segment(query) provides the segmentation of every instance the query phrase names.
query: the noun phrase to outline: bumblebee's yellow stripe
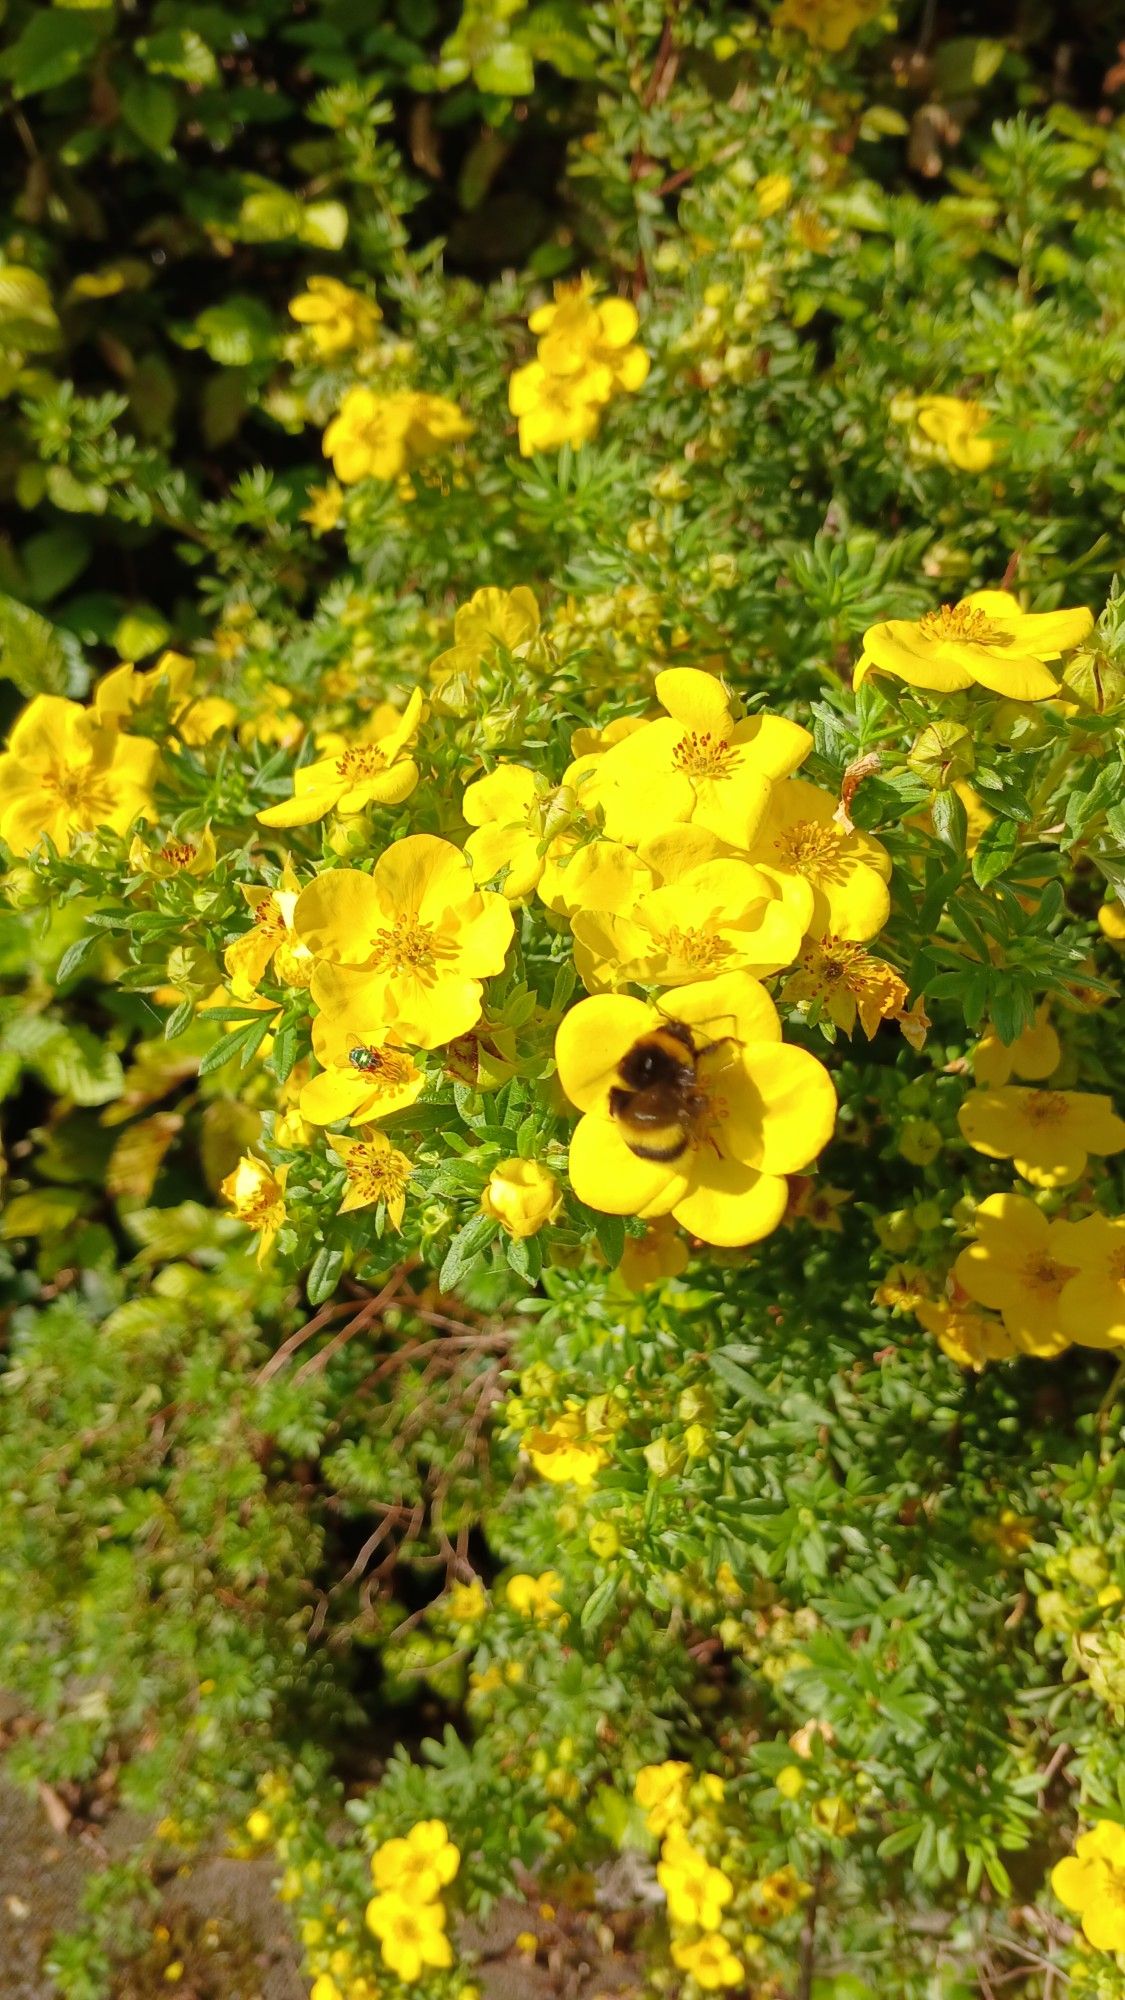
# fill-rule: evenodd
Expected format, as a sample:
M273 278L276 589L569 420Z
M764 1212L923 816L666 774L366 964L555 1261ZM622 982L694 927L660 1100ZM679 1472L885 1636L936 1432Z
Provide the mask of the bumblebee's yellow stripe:
M625 1119L619 1121L628 1147L639 1158L656 1161L674 1161L685 1151L688 1141L686 1130L680 1122L674 1122L665 1126L645 1127L642 1133Z

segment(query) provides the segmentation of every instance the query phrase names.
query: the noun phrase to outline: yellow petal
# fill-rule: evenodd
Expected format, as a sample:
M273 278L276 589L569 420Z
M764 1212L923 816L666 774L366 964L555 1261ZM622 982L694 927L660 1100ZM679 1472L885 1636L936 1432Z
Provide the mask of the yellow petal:
M676 1220L696 1237L717 1247L736 1247L760 1240L778 1227L784 1215L788 1197L787 1182L701 1148L694 1162L691 1187L672 1209Z
M663 997L661 1014L683 1021L697 1031L698 1044L729 1038L741 1044L781 1042L781 1026L777 1011L763 986L748 973L735 971L708 981L693 982L668 992Z
M300 939L315 955L331 958L342 964L357 964L370 955L374 937L394 916L374 879L358 870L332 869L315 878L299 895L294 914L294 929Z
M653 1216L667 1213L687 1191L688 1183L678 1162L673 1164L641 1160L630 1149L614 1121L589 1113L581 1118L570 1140L569 1175L575 1195L588 1206L610 1214Z
M657 674L654 685L657 698L673 718L684 728L698 734L708 733L722 737L729 734L730 724L729 698L721 682L711 675L694 668L670 668Z
M563 1017L556 1037L555 1056L560 1082L570 1101L581 1111L606 1110L608 1092L615 1080L619 1062L636 1040L660 1021L660 1016L647 1004L630 996L604 995L581 1001Z
M738 1159L765 1172L780 1175L798 1172L813 1160L831 1138L836 1116L836 1092L827 1071L810 1053L785 1043L746 1045L723 1071L718 1085L728 1108L722 1127L723 1143Z
M502 763L493 772L469 785L465 791L462 803L463 816L469 825L478 828L489 822L524 824L540 787L540 782L535 772L521 765Z

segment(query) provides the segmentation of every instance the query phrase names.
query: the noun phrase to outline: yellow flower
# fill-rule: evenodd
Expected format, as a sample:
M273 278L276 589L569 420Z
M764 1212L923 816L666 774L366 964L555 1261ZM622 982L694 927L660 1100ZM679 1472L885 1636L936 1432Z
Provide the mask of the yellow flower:
M472 427L456 405L441 397L414 391L379 392L355 386L346 393L340 410L324 432L323 447L339 481L348 486L370 476L389 481L399 479L411 466L470 434Z
M410 751L422 720L423 697L417 688L412 694L403 713L389 727L387 715L381 716L379 734L296 770L292 798L258 812L258 821L265 826L284 828L313 823L333 811L346 815L362 813L370 804L398 805L411 795L418 782L418 767Z
M331 1065L302 1085L299 1098L300 1116L313 1125L330 1125L345 1119L357 1124L390 1116L414 1103L425 1086L425 1076L407 1051L392 1046L384 1039L377 1044L362 1045L353 1042L346 1050L347 1064ZM321 1016L314 1025L314 1047L324 1023Z
M766 813L750 846L750 858L767 874L784 884L795 879L807 883L812 892L813 909L809 928L816 938L831 932L836 939L863 943L876 935L889 919L890 901L887 883L891 870L890 858L880 842L859 831L845 832L836 819L836 800L804 779L790 778L772 787Z
M488 1603L487 1596L479 1578L474 1578L469 1584L455 1584L447 1593L442 1603L442 1608L449 1619L455 1624L470 1624L478 1622L486 1613Z
M263 1842L269 1838L273 1828L273 1823L268 1813L257 1807L249 1814L245 1823L247 1832L252 1840L259 1842Z
M334 277L314 274L307 282L307 289L289 301L288 312L306 331L318 354L332 359L350 349L370 345L382 319L381 310L376 303Z
M1042 1081L1053 1074L1062 1057L1058 1036L1047 1020L1045 1009L1040 1007L1035 1023L1022 1031L1013 1043L1006 1044L991 1030L973 1050L971 1058L974 1079L978 1085L990 1088L1006 1085L1013 1075L1029 1081Z
M316 1978L310 1991L310 2000L342 2000L340 1989L332 1976L326 1973L322 1973Z
M508 1235L518 1240L534 1236L557 1212L561 1198L558 1182L549 1170L534 1160L511 1158L494 1167L480 1200L483 1212L499 1223Z
M334 479L323 485L309 488L308 506L302 510L300 518L310 526L315 534L320 535L330 532L338 525L343 513L344 497L342 489Z
M1097 913L1097 919L1100 930L1111 942L1118 943L1125 941L1125 908L1119 898L1115 897L1101 905Z
M375 1132L364 1140L339 1136L332 1138L332 1149L344 1162L347 1178L347 1188L337 1213L345 1214L383 1202L392 1227L401 1229L407 1184L413 1171L411 1163L402 1152L394 1148L383 1132Z
M792 195L793 183L789 175L775 171L762 177L754 184L753 193L759 215L764 218L772 216L787 205Z
M890 408L892 418L913 425L912 449L918 457L937 459L959 470L973 472L988 469L996 454L996 443L980 435L990 422L990 413L977 401L946 395L910 396L901 394L893 399Z
M655 676L655 693L668 714L623 737L589 762L583 772L568 771L568 781L577 782L581 799L603 807L607 835L635 847L678 823L694 823L737 848L749 848L763 823L770 797L770 781L787 776L803 761L812 745L808 732L784 718L767 714L736 721L726 692L719 680L695 668L670 668Z
M653 870L632 849L619 842L595 840L573 850L560 840L547 854L539 887L539 898L550 909L572 921L579 914L590 911L626 911L654 882Z
M1047 1188L1065 1185L1078 1179L1086 1167L1088 1154L1111 1155L1125 1147L1125 1123L1114 1113L1110 1097L1097 1093L1047 1090L1007 1085L970 1092L959 1109L959 1125L964 1138L974 1149L994 1159L1011 1158L1018 1172L1034 1185Z
M583 1417L576 1413L568 1413L554 1419L548 1426L534 1428L523 1437L522 1444L535 1471L549 1482L558 1484L571 1483L581 1489L589 1487L608 1460L608 1453L597 1439L586 1435Z
M221 733L230 733L238 719L238 710L233 702L222 696L203 696L190 702L187 707L177 712L174 719L175 736L179 743L190 748L204 747Z
M181 875L198 878L209 876L214 869L216 858L216 843L208 825L196 839L171 837L158 848L151 848L139 833L134 837L129 850L128 862L131 871L147 874L158 880L171 879Z
M272 1170L261 1161L245 1154L236 1167L220 1184L220 1194L230 1205L237 1219L259 1233L257 1258L259 1265L263 1263L286 1216L284 1190L288 1169L284 1165Z
M445 1933L445 1910L440 1902L408 1903L396 1894L386 1893L374 1898L367 1906L365 1922L378 1939L384 1964L406 1984L420 1980L427 1968L448 1969L453 1963L452 1949Z
M554 302L537 309L529 316L529 329L539 336L537 357L550 374L568 376L583 373L593 367L604 368L610 375L610 390L637 391L643 384L649 372L649 355L633 342L640 323L634 305L618 297L598 301L598 285L585 275L576 280L556 282Z
M1082 642L1093 627L1093 615L1085 608L1036 614L1022 612L1017 599L1004 590L986 590L974 593L956 606L944 605L914 621L893 620L870 628L863 637L863 655L852 677L857 687L872 670L887 674L914 687L947 694L976 685L1019 702L1057 698L1060 686L1043 662L1056 659Z
M919 1305L929 1303L932 1288L928 1274L919 1267L908 1264L896 1264L889 1269L875 1290L873 1296L873 1302L895 1312L904 1311L916 1312Z
M877 19L883 10L884 0L782 0L773 17L773 25L799 31L813 46L832 52L841 51L858 29Z
M120 725L137 709L163 699L177 716L189 690L194 674L194 666L190 657L174 651L164 651L148 671L141 671L132 663L124 663L101 678L94 689L93 702L98 721L106 725Z
M677 1924L694 1925L705 1931L716 1931L721 1924L723 1910L733 1897L733 1883L721 1869L713 1867L678 1828L672 1827L665 1839L656 1872L658 1882L665 1893L670 1918Z
M548 1569L537 1578L525 1573L513 1574L506 1586L506 1600L512 1610L523 1616L532 1618L538 1623L547 1623L556 1618L565 1618L567 1614L557 1600L563 1588L562 1577L556 1572Z
M442 706L456 713L465 713L484 667L504 659L525 659L539 634L540 613L532 590L520 585L510 591L488 585L476 591L466 604L459 607L454 616L454 644L435 659L429 671Z
M404 1838L392 1839L380 1845L371 1858L371 1873L374 1886L379 1891L422 1903L432 1903L456 1876L460 1863L460 1851L450 1839L445 1822L435 1819L417 1823Z
M544 777L524 766L502 762L492 773L466 787L462 803L463 818L475 829L464 844L475 882L484 883L502 875L501 890L509 902L520 903L533 893L543 873L546 856L543 803L549 790Z
M722 1935L709 1935L690 1942L674 1940L671 1947L672 1960L677 1967L691 1976L699 1987L708 1992L739 1985L743 1978L743 1965Z
M556 1041L556 1059L563 1089L583 1114L571 1138L570 1179L579 1199L604 1212L654 1217L671 1213L690 1233L719 1246L743 1245L769 1234L783 1219L787 1198L786 1174L800 1172L828 1142L835 1120L835 1093L827 1073L808 1052L784 1045L776 1011L761 985L740 973L677 989L660 1009L628 996L608 995L582 1001L563 1019ZM667 1160L641 1158L631 1150L611 1106L621 1060L636 1040L671 1019L685 1023L700 1041L692 1117L683 1152Z
M866 951L862 945L826 933L819 940L809 939L800 954L796 971L788 978L780 993L783 1002L808 1008L814 1021L822 1014L849 1036L854 1030L857 1019L870 1040L883 1019L902 1019L909 992L904 982L886 962Z
M406 837L381 854L371 875L339 868L319 876L302 892L293 915L296 931L316 960L311 993L331 1029L355 1036L355 1045L379 1045L389 1029L403 1042L430 1049L453 1040L473 1027L481 1012L483 979L501 971L514 928L511 910L502 896L476 889L462 854L448 842L427 834Z
M782 1768L777 1775L775 1782L778 1791L783 1798L793 1802L804 1788L807 1781L804 1774L796 1764L790 1764Z
M6 752L0 755L0 836L18 857L29 854L45 834L61 854L69 852L74 837L103 827L123 834L138 817L152 818L152 790L159 754L155 744L128 736L101 721L95 712L56 695L35 695L11 730Z
M679 1760L669 1760L659 1764L642 1767L634 1780L634 1797L645 1814L648 1831L662 1839L674 1826L681 1826L687 1818L686 1790L691 1778L691 1765Z
M252 999L272 963L277 983L308 987L312 969L311 955L294 933L294 914L299 892L296 876L287 862L276 889L243 884L240 889L254 917L251 929L225 947L223 955L233 997L241 1003Z
M820 1831L837 1838L846 1838L857 1829L858 1822L846 1801L838 1795L828 1795L814 1802L811 1815L813 1823Z
M598 427L601 413L612 392L612 375L609 369L599 365L575 374L550 373L538 359L514 371L509 382L509 409L517 419L520 454L530 457L539 451L556 450L567 444L580 444L592 438Z
M636 1292L655 1284L678 1276L685 1270L690 1260L688 1247L672 1216L647 1223L643 1237L627 1237L617 1273L628 1290Z
M1079 1836L1074 1855L1056 1863L1051 1876L1052 1889L1065 1906L1078 1914L1085 1939L1095 1949L1108 1952L1125 1952L1125 1825L1102 1819L1095 1827Z
M793 1915L812 1892L811 1887L801 1879L792 1864L787 1864L750 1885L749 1908L753 1921L763 1927Z
M1005 1329L1020 1350L1049 1357L1070 1344L1061 1322L1060 1299L1066 1285L1081 1272L1081 1247L1074 1223L1048 1220L1031 1199L1014 1193L991 1195L977 1207L973 1222L977 1240L961 1253L954 1266L954 1278L971 1299L1000 1313Z
M1125 1345L1125 1218L1093 1214L1071 1225L1066 1256L1078 1266L1076 1275L1069 1279L1059 1296L1059 1321L1062 1331L1078 1344L1098 1348L1112 1348Z
M812 913L812 898L806 885L775 882L739 855L686 868L649 891L642 891L624 912L592 909L573 917L576 959L586 986L594 990L617 984L675 985L739 970L765 977L793 960Z

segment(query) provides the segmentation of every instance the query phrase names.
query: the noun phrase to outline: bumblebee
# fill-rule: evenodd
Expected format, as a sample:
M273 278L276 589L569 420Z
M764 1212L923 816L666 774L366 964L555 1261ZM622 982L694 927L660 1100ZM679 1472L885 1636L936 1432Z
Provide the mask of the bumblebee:
M641 1159L670 1163L681 1157L695 1136L708 1109L708 1098L698 1083L698 1049L691 1029L683 1022L670 1019L638 1038L623 1056L617 1068L617 1081L609 1091L609 1111L620 1126L628 1148Z

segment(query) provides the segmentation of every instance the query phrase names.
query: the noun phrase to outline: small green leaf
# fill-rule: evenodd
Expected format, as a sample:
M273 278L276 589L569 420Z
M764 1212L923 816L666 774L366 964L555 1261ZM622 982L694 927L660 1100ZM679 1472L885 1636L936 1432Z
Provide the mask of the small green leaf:
M1014 820L996 817L981 835L971 861L972 877L979 887L984 888L1006 872L1016 852L1019 840L1019 828Z

